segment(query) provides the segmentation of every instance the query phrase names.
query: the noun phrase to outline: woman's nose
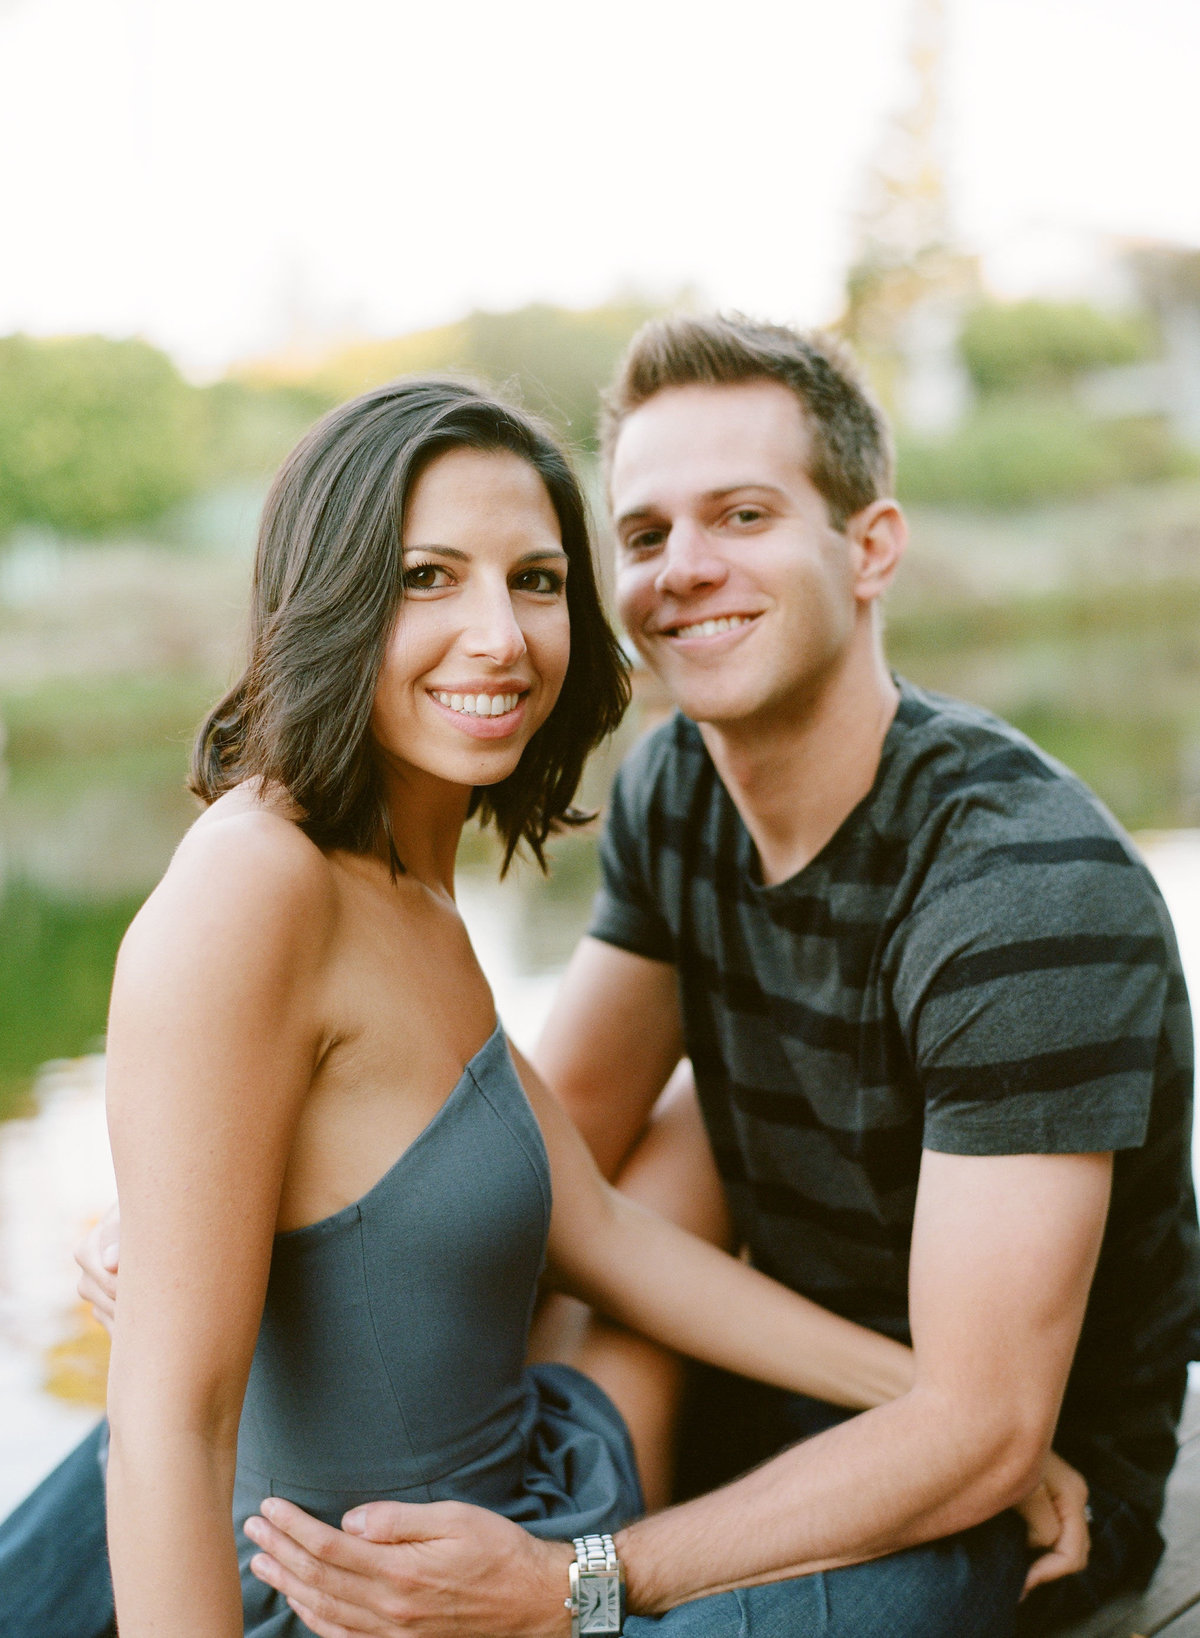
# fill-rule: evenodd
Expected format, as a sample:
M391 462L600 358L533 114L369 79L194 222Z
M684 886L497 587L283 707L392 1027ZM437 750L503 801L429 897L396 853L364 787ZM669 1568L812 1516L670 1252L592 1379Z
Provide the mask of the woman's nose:
M506 585L503 590L479 595L472 613L472 619L464 636L468 652L479 657L490 659L499 665L513 664L526 651L527 643Z

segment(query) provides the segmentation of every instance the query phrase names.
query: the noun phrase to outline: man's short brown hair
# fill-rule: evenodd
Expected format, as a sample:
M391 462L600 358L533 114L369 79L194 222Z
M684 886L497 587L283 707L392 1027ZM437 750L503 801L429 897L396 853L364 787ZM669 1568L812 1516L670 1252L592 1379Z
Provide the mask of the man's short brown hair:
M809 477L826 502L834 528L842 529L848 518L892 491L894 458L888 423L847 349L828 335L753 321L740 315L676 315L649 321L633 337L604 400L602 440L606 464L611 464L612 452L623 420L662 390L695 385L728 385L763 379L779 382L799 399L811 440Z

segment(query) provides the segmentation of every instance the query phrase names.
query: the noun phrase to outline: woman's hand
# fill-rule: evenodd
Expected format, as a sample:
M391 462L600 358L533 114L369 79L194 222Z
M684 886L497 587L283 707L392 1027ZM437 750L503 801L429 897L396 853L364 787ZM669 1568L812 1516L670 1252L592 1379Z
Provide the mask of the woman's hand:
M1042 1481L1018 1509L1026 1523L1029 1547L1040 1552L1029 1568L1023 1590L1023 1597L1037 1586L1080 1571L1087 1565L1090 1544L1087 1483L1079 1472L1052 1451L1046 1461Z
M111 1336L115 1320L120 1225L119 1206L114 1202L107 1212L94 1224L76 1248L74 1255L81 1272L77 1287L79 1296L91 1305L95 1317Z

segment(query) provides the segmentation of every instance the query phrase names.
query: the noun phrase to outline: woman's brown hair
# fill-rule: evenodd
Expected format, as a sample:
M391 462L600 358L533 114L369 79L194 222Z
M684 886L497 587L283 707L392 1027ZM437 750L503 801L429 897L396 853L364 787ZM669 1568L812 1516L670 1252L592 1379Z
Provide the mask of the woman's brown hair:
M601 603L591 552L585 501L564 453L535 419L469 383L414 377L368 392L324 416L283 463L264 505L253 578L248 662L243 675L203 722L193 749L189 786L206 803L253 776L285 791L299 810L301 828L319 845L362 853L384 848L398 869L370 725L377 680L402 595L401 543L406 501L422 471L436 457L456 447L516 454L538 471L554 506L570 566L566 587L570 627L570 658L559 700L508 778L473 793L471 811L496 828L504 844L504 869L523 839L544 869L544 842L555 829L587 819L571 805L588 754L617 724L629 699L628 667Z

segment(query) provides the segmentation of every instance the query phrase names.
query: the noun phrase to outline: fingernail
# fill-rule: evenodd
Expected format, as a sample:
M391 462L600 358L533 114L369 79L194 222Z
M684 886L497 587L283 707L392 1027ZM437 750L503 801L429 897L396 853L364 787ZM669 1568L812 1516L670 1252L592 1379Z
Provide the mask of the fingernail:
M261 1513L269 1519L275 1517L278 1511L278 1507L275 1499L270 1497L263 1500L261 1507Z
M257 1554L252 1557L249 1566L252 1572L261 1579L266 1579L270 1563L269 1557L264 1554Z
M365 1527L366 1515L364 1508L358 1508L348 1512L342 1519L342 1529L350 1533L362 1533Z

